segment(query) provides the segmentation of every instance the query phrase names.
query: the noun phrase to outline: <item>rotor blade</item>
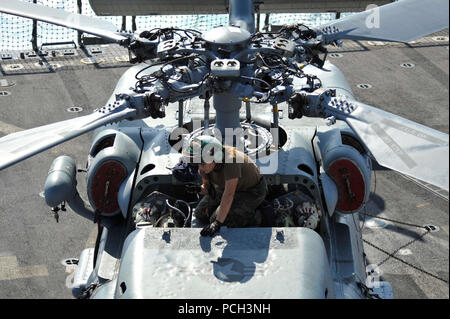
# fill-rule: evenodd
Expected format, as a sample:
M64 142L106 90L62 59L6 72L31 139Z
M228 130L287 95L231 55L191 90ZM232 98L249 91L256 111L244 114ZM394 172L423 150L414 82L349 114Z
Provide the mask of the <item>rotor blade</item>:
M449 0L402 0L393 3L378 7L345 17L334 22L326 24L318 28L325 42L329 43L339 39L366 40L372 40L402 42L409 42L435 32L449 27Z
M398 116L356 101L352 101L357 107L348 118L343 118L366 145L378 163L383 166L449 191L449 135Z
M0 170L1 170L57 145L109 123L116 122L128 117L133 117L136 113L136 109L124 108L120 108L108 113L97 111L89 115L55 123L23 131L7 135L7 136L0 138Z
M74 13L70 13L65 11L45 6L14 0L1 0L0 5L0 12L27 18L34 19L61 26L81 31L120 43L128 38L120 34L115 25L110 22Z

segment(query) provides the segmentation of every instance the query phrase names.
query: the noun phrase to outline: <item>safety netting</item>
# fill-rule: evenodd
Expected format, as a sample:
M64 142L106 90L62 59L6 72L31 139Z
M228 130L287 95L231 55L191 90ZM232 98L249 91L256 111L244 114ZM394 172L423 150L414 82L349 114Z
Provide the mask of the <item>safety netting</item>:
M174 27L195 29L202 32L218 26L228 24L228 14L207 15L203 15L163 15L137 16L134 21L136 30L149 30L160 27ZM33 20L0 13L0 51L21 50L32 50L33 24ZM272 25L276 25L302 23L312 27L321 25L336 19L336 13L303 13L291 14L269 14L267 18L266 14L260 14L260 28L264 27L266 23ZM65 43L73 42L78 45L78 32L74 30L42 22L37 22L36 43L39 48L46 44ZM83 15L92 16L96 16L91 7L88 0L81 0L81 8L78 8L78 0L21 0L27 2L33 2L42 5L67 11L72 13L76 13L80 10ZM133 26L132 17L125 17L125 25L122 16L98 16L99 19L110 21L121 30L132 30ZM342 17L352 13L341 13Z

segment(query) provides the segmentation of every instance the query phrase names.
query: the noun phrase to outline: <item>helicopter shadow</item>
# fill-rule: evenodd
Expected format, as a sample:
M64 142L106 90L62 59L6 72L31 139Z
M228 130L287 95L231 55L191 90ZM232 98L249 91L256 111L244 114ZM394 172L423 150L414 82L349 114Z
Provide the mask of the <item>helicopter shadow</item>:
M411 230L411 226L402 226L391 221L384 221L386 220L377 218L377 217L384 218L388 218L379 216L381 214L386 211L386 207L384 199L375 193L371 193L370 198L365 208L360 212L359 216L359 220L363 223L362 230L367 229L367 228L375 231L378 229L383 229L391 231L411 238L415 240L423 241L423 231ZM394 220L398 220L394 217L388 219ZM400 219L399 222L403 222Z
M247 282L255 276L263 276L263 270L258 269L256 264L263 263L267 260L272 233L272 228L225 228L221 231L220 236L210 237L200 237L200 243L201 247L204 252L209 252L222 249L221 256L211 260L214 276L218 279L225 282L236 282L243 283Z

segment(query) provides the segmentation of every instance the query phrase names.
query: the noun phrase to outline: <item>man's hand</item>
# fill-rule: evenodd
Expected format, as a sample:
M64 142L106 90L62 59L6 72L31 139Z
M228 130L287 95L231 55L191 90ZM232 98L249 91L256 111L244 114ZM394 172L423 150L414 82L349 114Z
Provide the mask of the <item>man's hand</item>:
M202 195L204 195L208 194L207 185L203 184L200 186L200 191L198 192Z
M201 232L201 236L212 236L217 232L219 231L222 225L222 223L217 220L211 223L211 224L204 227Z

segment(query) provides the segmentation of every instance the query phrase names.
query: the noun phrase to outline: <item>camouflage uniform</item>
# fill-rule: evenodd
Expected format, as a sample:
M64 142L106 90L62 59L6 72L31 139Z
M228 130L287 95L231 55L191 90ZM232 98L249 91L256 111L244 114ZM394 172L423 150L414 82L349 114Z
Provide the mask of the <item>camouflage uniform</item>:
M256 208L262 203L266 196L267 186L263 177L262 176L260 182L254 186L244 191L237 191L235 192L233 201L227 216L224 222L224 226L231 227L252 227L259 226L261 222L261 215L256 213ZM195 217L204 223L209 223L214 221L218 213L218 208L220 204L223 192L224 191L210 186L209 187L215 190L209 190L208 194L203 197L198 204L195 210Z

